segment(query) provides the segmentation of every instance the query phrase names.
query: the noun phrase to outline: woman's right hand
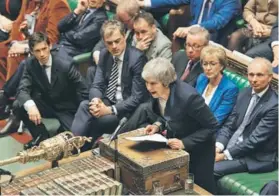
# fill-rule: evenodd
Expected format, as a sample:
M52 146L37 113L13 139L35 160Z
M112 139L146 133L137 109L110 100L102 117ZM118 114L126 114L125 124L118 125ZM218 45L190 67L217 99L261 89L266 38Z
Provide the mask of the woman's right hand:
M148 135L152 135L156 133L157 132L159 132L159 127L156 125L149 125L147 126L146 126L144 130L144 134Z

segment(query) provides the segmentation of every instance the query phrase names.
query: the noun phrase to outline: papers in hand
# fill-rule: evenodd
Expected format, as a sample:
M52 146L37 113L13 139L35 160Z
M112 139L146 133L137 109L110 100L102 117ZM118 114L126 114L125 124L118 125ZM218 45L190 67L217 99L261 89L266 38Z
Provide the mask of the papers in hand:
M151 135L147 135L134 137L126 137L125 139L133 141L144 141L159 142L167 143L167 139L163 136L160 134L155 134Z

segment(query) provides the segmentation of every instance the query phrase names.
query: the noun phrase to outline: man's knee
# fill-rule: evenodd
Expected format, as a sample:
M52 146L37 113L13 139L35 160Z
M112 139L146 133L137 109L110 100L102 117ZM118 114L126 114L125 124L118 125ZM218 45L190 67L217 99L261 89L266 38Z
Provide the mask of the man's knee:
M85 100L81 102L78 109L77 113L84 111L88 111L89 107L89 101L87 100Z

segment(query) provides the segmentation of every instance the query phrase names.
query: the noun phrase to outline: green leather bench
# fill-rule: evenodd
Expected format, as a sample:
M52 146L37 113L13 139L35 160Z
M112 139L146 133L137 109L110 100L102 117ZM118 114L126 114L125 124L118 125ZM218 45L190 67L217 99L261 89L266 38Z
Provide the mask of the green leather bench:
M278 180L278 170L272 172L266 173L253 174L247 173L241 173L233 174L225 176L218 181L217 184L218 189L218 193L224 195L259 195L259 193L262 187L267 183L272 180Z
M249 86L249 82L248 82L247 78L244 77L240 75L226 69L225 71L224 69L224 75L226 76L232 81L236 84L239 89L242 89Z

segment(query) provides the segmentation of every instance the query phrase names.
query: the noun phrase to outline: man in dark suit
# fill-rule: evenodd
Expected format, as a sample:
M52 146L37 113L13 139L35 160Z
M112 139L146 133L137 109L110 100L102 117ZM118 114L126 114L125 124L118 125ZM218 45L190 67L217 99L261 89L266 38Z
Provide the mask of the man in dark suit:
M102 27L101 34L105 44L106 48L101 51L100 58L93 83L89 93L89 101L83 101L80 105L71 129L75 135L81 135L92 136L94 141L105 132L109 133L113 132L121 118L130 114L144 101L146 90L143 79L141 77L142 70L147 60L144 54L135 48L126 45L124 24L116 20L112 20L104 23Z
M270 83L272 79L272 67L270 62L263 58L255 58L248 67L248 77L251 87L249 87L240 92L235 106L231 114L220 129L216 142L216 152L214 173L217 179L225 175L233 173L246 172L254 173L257 172L269 172L277 168L278 134L278 94L271 88Z
M62 50L58 48L50 50L50 43L47 37L41 33L34 33L29 40L29 46L32 52L33 56L25 60L25 67L22 78L20 82L16 98L15 107L15 113L18 118L24 122L24 123L30 131L33 138L33 141L25 145L25 148L29 148L34 145L38 144L43 140L48 138L48 133L44 125L41 123L42 117L49 118L57 118L60 122L63 130L69 130L71 126L76 111L80 102L88 97L88 90L80 74L71 63L71 58Z
M79 0L77 7L73 12L66 16L59 22L58 27L60 34L59 44L63 45L65 50L70 56L74 56L83 53L91 51L95 45L100 39L100 30L101 26L106 19L107 21L107 17L104 7L103 9L104 0Z
M202 27L195 26L190 29L187 36L185 44L185 51L179 51L174 54L172 60L178 79L179 79L189 84L194 87L195 87L198 76L203 72L203 70L200 64L200 57L201 51L204 47L208 45L210 36L208 31Z

